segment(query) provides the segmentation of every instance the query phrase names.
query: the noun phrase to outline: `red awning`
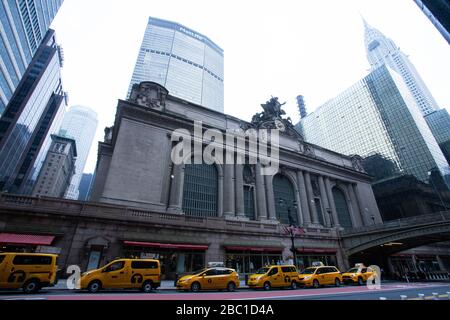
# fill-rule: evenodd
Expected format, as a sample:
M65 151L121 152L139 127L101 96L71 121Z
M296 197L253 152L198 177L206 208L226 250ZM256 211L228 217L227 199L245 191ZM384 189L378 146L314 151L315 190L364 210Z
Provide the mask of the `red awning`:
M229 251L239 251L256 252L260 252L279 253L283 251L283 249L281 248L276 248L258 247L254 247L234 246L228 246L224 248Z
M310 253L325 254L323 253L330 254L335 254L337 253L337 249L333 249L313 248L300 248L302 249L297 249L297 252L300 253Z
M126 246L147 247L153 248L168 249L189 250L193 250L204 251L208 250L209 246L205 245L199 245L177 244L155 243L146 242L124 241L124 245Z
M0 233L0 244L9 244L32 245L41 245L50 246L54 240L55 236L28 235L24 234L16 234L4 233Z

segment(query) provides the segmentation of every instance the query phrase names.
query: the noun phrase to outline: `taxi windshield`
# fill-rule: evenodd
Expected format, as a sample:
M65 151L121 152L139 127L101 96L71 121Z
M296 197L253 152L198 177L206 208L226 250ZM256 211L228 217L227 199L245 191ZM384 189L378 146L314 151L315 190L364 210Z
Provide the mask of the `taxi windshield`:
M318 268L309 268L305 269L302 273L303 274L314 274L317 269Z
M349 273L358 273L359 269L357 268L353 268L348 271L346 272Z
M256 273L257 274L265 274L271 269L267 267L262 267L264 268L260 268Z

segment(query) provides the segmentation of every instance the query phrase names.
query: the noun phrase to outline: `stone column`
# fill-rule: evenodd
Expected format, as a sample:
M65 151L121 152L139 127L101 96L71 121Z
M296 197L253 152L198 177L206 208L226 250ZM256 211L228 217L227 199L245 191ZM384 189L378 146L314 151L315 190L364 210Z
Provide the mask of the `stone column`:
M239 217L245 217L244 193L244 189L243 170L244 166L242 165L236 165L235 168L236 186L235 186L236 208L236 215Z
M218 213L217 211L218 217L223 217L224 211L223 213L224 195L224 180L223 171L221 172L219 172L218 183Z
M256 166L256 189L257 211L257 220L262 221L262 220L266 220L268 219L266 202L265 189L264 177L262 174L262 170L261 165L259 162Z
M359 227L363 226L363 216L359 202L357 198L355 190L355 186L354 184L350 184L348 188L349 190L351 200L353 204L354 209L356 226L354 227Z
M182 213L182 207L184 183L184 165L175 165L173 168L173 172L172 176L173 176L171 183L170 190L170 196L168 212L171 213L175 213L179 214Z
M266 192L267 206L268 216L269 220L276 221L277 219L276 214L276 210L274 194L273 185L273 180L274 176L265 176Z
M305 172L304 174L306 187L308 202L309 207L312 214L312 223L317 225L320 224L319 221L318 215L315 204L313 191L312 186L310 173L309 172Z
M358 189L358 186L356 185L355 184L354 191L361 210L362 221L364 225L364 226L368 226L373 225L373 222L370 216L369 217L369 213L364 204L365 203L362 199Z
M321 196L325 209L324 216L326 227L332 227L332 226L328 209L329 210L331 210L329 202L328 197L325 186L324 179L322 176L319 176L318 181L319 179L319 185Z
M303 216L303 223L307 225L311 223L311 217L309 209L308 199L307 194L303 172L299 170L297 173L297 177L299 189L300 200L299 207L301 207L302 212Z
M329 202L332 212L333 221L332 221L334 226L339 228L340 226L340 224L339 220L335 203L332 191L330 179L327 176L325 179L325 185L326 191L328 195Z
M343 185L344 194L348 209L351 220L352 226L354 228L358 227L358 224L356 219L356 215L357 213L355 212L354 203L351 197L349 187L351 186L347 185Z
M225 169L224 184L224 213L225 217L231 217L235 216L235 181L234 165L227 164L224 165Z

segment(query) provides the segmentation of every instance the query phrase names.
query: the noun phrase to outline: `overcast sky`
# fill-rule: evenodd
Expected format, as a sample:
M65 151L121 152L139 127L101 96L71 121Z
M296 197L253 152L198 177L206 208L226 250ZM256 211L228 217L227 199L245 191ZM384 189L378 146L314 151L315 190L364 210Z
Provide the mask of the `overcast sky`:
M65 0L52 26L56 30L58 42L64 47L65 57L63 80L65 90L69 92L70 105L82 105L90 107L99 114L99 126L85 172L92 173L95 169L97 153L97 142L103 139L103 128L113 125L118 99L125 99L149 16L175 21L207 36L225 50L225 112L248 121L272 95L287 103L285 108L288 114L296 123L299 119L295 97L300 94L305 96L308 111L312 111L368 74L369 65L364 48L364 30L360 14L371 24L393 40L407 54L422 76L440 106L450 109L450 46L412 0L222 0Z

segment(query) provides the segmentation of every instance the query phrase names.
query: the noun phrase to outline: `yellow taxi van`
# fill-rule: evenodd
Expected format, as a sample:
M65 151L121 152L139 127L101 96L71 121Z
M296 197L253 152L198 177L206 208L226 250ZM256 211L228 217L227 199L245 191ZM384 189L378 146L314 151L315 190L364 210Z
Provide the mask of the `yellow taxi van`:
M374 270L369 267L366 267L362 264L356 264L355 267L342 274L343 282L346 284L357 284L361 286L367 283L368 279L374 275L375 274Z
M118 259L99 269L86 272L82 274L80 281L80 290L87 290L92 293L96 293L103 289L139 289L147 294L160 286L161 280L161 269L159 260L145 259Z
M207 268L197 271L191 273L182 277L176 282L176 286L178 290L197 292L201 290L226 290L230 292L236 291L240 284L239 275L234 269L219 267L214 268Z
M270 266L264 267L260 269L254 274L249 277L248 286L253 289L259 289L270 290L273 288L286 288L297 289L299 280L299 275L296 267L292 265L293 266Z
M44 287L50 287L55 285L57 281L57 255L47 254L10 253L0 253L0 289L10 289L14 290L22 288L25 293L29 294L36 293Z
M327 266L321 265L319 266L311 267L304 270L300 273L299 278L299 282L300 286L305 287L309 287L318 288L325 285L334 285L337 287L341 286L343 279L340 271L336 267L332 266Z

